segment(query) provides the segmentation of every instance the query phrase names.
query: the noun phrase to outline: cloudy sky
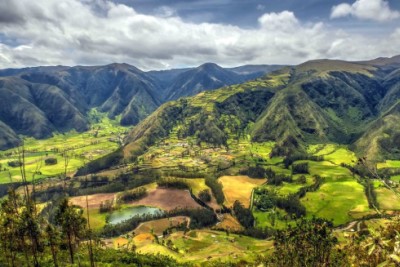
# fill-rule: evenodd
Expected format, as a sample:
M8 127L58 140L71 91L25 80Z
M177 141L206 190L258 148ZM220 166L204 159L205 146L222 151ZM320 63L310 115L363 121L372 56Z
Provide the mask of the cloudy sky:
M353 60L370 59L382 56L392 56L400 54L400 0L180 0L4 0L0 0L0 68L20 67L44 65L97 65L118 62L125 62L146 70L175 68L200 65L205 62L214 62L224 66L234 66L246 64L296 64L310 59L323 58Z

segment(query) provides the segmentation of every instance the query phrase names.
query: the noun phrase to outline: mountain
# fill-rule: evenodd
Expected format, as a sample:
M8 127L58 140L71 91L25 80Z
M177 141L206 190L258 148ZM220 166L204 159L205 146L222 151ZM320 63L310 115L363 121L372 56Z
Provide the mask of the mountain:
M231 68L226 69L240 75L246 80L250 80L258 78L264 76L264 75L277 70L281 69L287 66L283 65L244 65L242 66Z
M199 142L205 142L215 145L226 145L228 140L247 133L254 142L275 141L278 145L290 142L300 149L305 144L331 142L350 145L361 155L365 155L373 159L398 158L399 150L399 103L400 57L361 62L350 62L335 60L316 60L307 62L294 67L286 67L256 80L211 91L203 92L195 96L167 103L134 128L126 140L125 155L136 155L159 140L168 136L175 129L179 129L179 133L182 138L192 137ZM378 144L372 147L373 142Z
M168 99L194 94L207 89L213 89L229 84L242 82L247 79L238 74L224 69L214 64L209 63L193 69L179 69L144 72L133 66L126 64L113 64L102 66L78 66L74 67L60 66L48 66L29 68L0 70L0 149L10 148L18 144L19 140L18 135L31 136L37 138L47 138L55 132L63 132L71 130L84 131L89 128L88 111L93 108L107 113L110 118L120 117L120 124L125 125L135 125L146 117ZM259 74L247 71L255 76L265 74L256 68L252 69ZM194 81L192 83L184 84L188 81Z
M51 136L53 132L58 131L62 132L74 129L78 131L84 131L88 129L89 125L87 113L91 108L96 107L103 112L107 112L111 118L121 114L121 124L135 124L156 109L162 103L157 94L159 86L153 79L138 69L125 64L114 64L106 66L94 67L45 67L25 69L18 71L12 71L13 76L7 76L7 72L3 71L0 80L0 121L9 127L1 134L7 136L2 138L2 149L14 146L16 142L15 137L20 134L37 138L45 138Z
M174 100L180 98L180 97L191 96L205 90L211 90L219 88L225 86L243 82L245 79L241 75L229 70L224 69L216 64L212 63L206 63L194 69L182 73L175 78L174 82L169 85L166 92L166 100Z

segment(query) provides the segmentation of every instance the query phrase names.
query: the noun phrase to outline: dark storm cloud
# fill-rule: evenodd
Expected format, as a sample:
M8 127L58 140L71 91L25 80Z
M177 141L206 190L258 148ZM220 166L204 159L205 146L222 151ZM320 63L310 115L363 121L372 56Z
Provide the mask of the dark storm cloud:
M19 23L17 24L23 23L26 21L25 20L22 13L20 12L19 7L16 3L15 1L9 0L4 0L0 1L0 23L9 24L14 24Z

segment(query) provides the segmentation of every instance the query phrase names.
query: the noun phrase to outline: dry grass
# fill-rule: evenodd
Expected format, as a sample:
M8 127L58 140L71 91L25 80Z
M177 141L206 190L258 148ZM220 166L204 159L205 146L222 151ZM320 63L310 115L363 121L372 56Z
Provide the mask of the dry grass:
M152 233L156 235L162 235L163 231L170 227L176 226L184 222L189 222L189 218L185 216L179 216L175 217L167 218L141 223L134 231L135 234Z
M126 247L128 245L129 241L127 238L123 237L120 236L120 237L115 238L113 241L113 247L117 249L118 248Z
M223 176L218 179L223 184L223 190L225 197L225 206L232 206L236 200L240 201L244 206L249 207L250 203L251 192L254 188L259 186L265 183L267 179L253 179L246 176Z
M216 228L219 229L223 229L231 231L239 231L243 230L243 228L237 220L232 215L228 214L224 214L224 217L222 221L216 225Z

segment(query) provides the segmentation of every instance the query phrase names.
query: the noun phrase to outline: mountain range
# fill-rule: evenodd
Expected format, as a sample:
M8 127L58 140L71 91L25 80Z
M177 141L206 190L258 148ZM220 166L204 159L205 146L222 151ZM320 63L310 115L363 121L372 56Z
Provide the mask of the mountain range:
M314 60L292 67L285 67L260 78L237 85L233 85L213 91L203 92L193 96L166 103L135 127L127 138L123 154L127 157L134 157L141 154L146 148L155 144L159 140L168 136L178 128L180 138L194 138L198 143L205 142L216 145L226 145L229 138L249 135L254 142L275 141L276 145L273 151L276 155L285 156L292 153L305 151L305 145L316 143L335 143L347 145L360 155L375 160L400 159L400 56L389 58L379 58L371 61L351 62L336 60Z
M63 132L71 130L84 131L89 128L88 111L93 108L106 112L112 118L120 116L121 125L135 125L145 118L166 101L177 99L184 96L190 96L205 90L210 90L256 78L281 67L277 65L244 66L230 69L223 68L213 63L207 63L195 68L179 69L145 72L133 66L126 64L112 64L104 66L78 66L74 67L56 66L0 70L0 149L6 149L20 144L20 135L42 138L50 137L54 132Z

